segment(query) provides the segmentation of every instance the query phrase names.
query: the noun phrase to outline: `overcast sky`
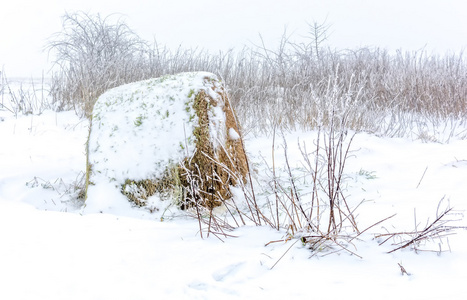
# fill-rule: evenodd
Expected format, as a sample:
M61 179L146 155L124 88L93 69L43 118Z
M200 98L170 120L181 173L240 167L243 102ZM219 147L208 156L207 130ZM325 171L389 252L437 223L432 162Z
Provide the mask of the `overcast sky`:
M130 27L146 40L152 41L155 36L158 42L173 48L178 46L207 48L214 51L232 48L259 42L260 33L269 47L274 47L284 31L284 27L298 39L306 34L308 23L326 21L331 27L328 45L338 48L353 48L361 46L376 46L390 49L417 50L422 48L442 54L448 51L459 51L467 47L467 0L461 0L325 0L151 0L114 1L107 0L14 0L0 3L0 65L9 77L21 77L41 76L42 71L47 72L51 66L46 53L42 51L48 37L61 29L61 17L65 12L84 11L92 14L99 13L104 16L114 13L122 14Z

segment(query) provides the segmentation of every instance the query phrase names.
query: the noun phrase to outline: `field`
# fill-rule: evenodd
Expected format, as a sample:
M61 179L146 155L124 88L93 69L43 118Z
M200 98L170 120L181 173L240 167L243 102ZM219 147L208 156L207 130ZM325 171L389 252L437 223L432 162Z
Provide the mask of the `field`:
M2 71L0 91L0 278L2 299L139 299L161 298L184 299L285 299L338 299L463 299L466 293L467 239L465 212L467 208L467 139L466 66L462 56L433 57L422 53L400 53L392 56L379 48L337 52L321 46L316 34L311 45L295 45L284 38L277 51L259 48L214 55L190 50L175 53L160 48L157 56L138 56L136 60L126 61L130 74L119 70L97 75L94 70L110 70L98 60L82 62L85 72L73 73L74 68L62 69L51 78L31 80L10 78ZM242 126L252 177L248 184L239 188L231 201L239 208L237 214L222 210L198 214L193 210L182 210L154 195L151 209L132 207L129 203L102 208L87 207L81 196L86 165L85 147L93 102L102 91L125 82L179 72L198 70L214 72L225 81ZM101 195L104 202L113 203L113 195Z

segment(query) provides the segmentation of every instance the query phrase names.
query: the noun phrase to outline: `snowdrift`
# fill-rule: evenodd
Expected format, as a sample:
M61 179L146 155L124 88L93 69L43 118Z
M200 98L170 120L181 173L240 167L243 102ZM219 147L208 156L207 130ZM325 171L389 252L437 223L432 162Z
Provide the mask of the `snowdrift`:
M147 206L149 197L155 194L170 198L183 208L199 201L205 206L210 207L218 206L231 196L230 187L246 180L248 168L239 126L222 82L213 74L205 72L194 72L173 75L127 84L108 91L99 97L94 107L87 146L86 207L103 211L121 204L124 197L136 206ZM112 202L103 203L109 194L114 195Z

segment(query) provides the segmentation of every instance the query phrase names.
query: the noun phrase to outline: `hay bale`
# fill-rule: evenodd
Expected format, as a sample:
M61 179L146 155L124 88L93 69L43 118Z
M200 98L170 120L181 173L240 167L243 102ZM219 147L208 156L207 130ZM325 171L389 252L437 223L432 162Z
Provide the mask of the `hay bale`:
M94 107L87 148L86 203L98 201L102 194L101 187L117 189L129 200L137 206L146 206L148 198L157 193L161 196L173 199L183 208L197 202L209 208L221 205L223 201L231 197L230 187L246 181L248 169L239 126L223 85L214 74L203 72L194 72L162 77L133 83L114 88L103 94L97 101Z

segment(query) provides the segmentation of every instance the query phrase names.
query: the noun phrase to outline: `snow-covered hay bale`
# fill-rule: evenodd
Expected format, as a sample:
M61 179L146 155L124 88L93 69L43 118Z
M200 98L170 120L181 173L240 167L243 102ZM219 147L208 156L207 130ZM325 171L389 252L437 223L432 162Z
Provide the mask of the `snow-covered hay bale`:
M94 107L87 149L86 206L90 202L100 207L113 205L108 196L118 190L137 206L147 206L147 199L153 195L168 196L184 208L199 200L204 206L214 207L231 197L230 187L245 181L248 170L241 134L236 118L223 85L214 74L203 72L194 72L168 76L127 84L108 91L99 98ZM107 197L106 203L97 203Z

